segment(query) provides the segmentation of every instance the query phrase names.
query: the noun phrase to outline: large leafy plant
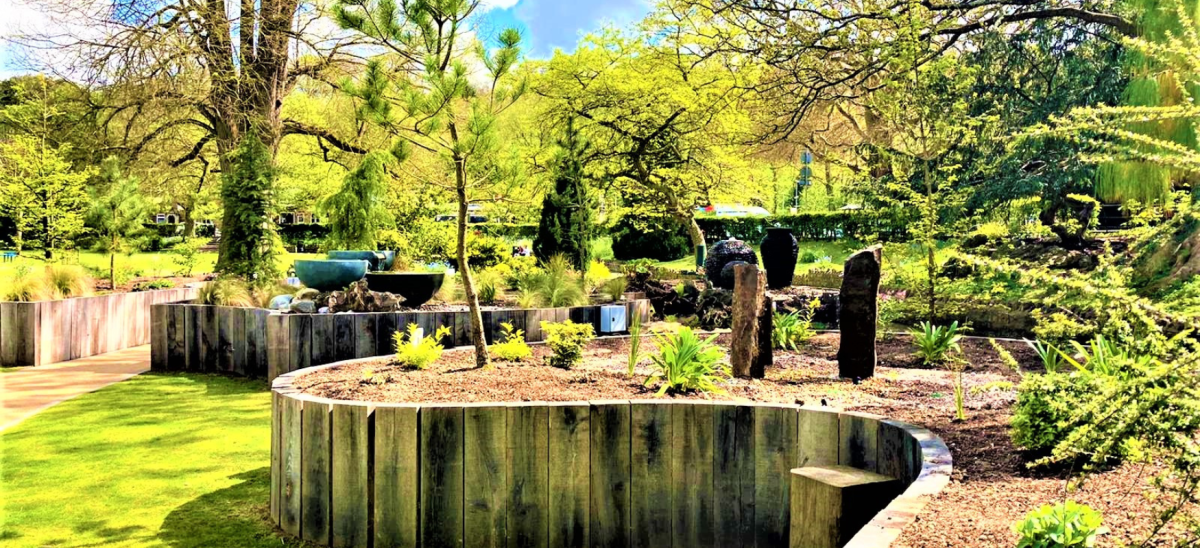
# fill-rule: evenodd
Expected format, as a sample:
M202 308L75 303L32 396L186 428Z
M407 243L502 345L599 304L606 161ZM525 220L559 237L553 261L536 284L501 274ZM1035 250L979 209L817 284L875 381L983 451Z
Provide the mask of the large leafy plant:
M1069 500L1064 503L1053 505L1045 505L1030 513L1021 521L1014 525L1013 529L1020 536L1016 548L1085 548L1095 546L1097 537L1105 532L1100 513L1087 506Z
M786 314L776 313L773 318L772 341L773 349L796 350L816 333L812 330L812 322L816 311L820 306L820 299L811 299L802 310L797 311Z
M725 392L718 384L722 379L730 376L729 366L721 361L725 354L713 342L717 335L702 340L689 327L681 327L677 333L656 333L655 338L660 353L650 356L657 371L648 376L643 385L648 386L656 382L661 383L657 395L661 396L669 392L684 393L694 391L720 393Z
M954 353L961 352L960 342L963 336L959 332L960 328L957 321L947 326L937 326L928 321L919 323L918 328L911 330L913 344L916 349L915 354L927 365L937 365L947 362Z

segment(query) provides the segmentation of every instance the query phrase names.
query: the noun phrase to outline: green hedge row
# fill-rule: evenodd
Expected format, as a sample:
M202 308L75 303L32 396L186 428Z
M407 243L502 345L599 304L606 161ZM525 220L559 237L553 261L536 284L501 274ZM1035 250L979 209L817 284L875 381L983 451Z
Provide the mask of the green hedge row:
M534 223L481 223L470 225L470 228L486 235L505 238L510 240L531 239L536 237L538 229L538 224Z
M697 222L709 243L733 237L743 241L757 242L766 235L766 228L778 226L790 228L798 240L812 240L861 239L874 235L885 240L904 240L907 236L907 227L910 221L893 214L863 211L835 211L781 215L769 217L697 218Z

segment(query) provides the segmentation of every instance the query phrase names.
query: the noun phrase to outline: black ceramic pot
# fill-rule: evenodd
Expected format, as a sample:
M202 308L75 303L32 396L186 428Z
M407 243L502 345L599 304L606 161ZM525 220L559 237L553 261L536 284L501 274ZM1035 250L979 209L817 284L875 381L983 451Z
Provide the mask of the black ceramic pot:
M779 227L767 228L767 235L760 241L760 250L762 257L762 263L766 270L767 286L772 289L781 289L791 286L798 255L798 243L792 233L791 229Z
M443 285L444 273L404 273L378 272L380 273L366 273L367 286L370 291L383 292L401 295L404 299L403 306L411 308L416 308L429 301Z

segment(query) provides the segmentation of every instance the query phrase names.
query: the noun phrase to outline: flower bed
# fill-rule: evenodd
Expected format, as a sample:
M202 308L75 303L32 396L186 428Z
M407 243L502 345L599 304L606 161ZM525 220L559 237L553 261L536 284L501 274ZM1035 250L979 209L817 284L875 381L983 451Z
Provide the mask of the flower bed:
M922 429L873 415L840 412L830 408L747 401L626 400L460 403L378 403L320 398L299 389L306 375L338 367L339 363L285 374L273 381L271 517L288 533L322 545L343 546L394 545L475 546L499 544L566 546L625 546L635 541L661 546L789 545L792 519L789 474L794 467L846 465L899 479L905 490L848 544L855 547L885 546L949 480L949 452L937 437Z

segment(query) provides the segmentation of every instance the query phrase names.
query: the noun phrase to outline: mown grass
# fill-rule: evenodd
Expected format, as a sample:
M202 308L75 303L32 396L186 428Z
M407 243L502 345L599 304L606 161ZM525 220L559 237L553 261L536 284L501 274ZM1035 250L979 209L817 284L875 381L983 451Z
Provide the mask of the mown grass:
M200 375L150 375L141 376L59 404L0 434L0 543L7 548L54 546L72 548L96 546L131 547L299 547L305 544L278 536L266 516L269 499L270 398L264 383Z

